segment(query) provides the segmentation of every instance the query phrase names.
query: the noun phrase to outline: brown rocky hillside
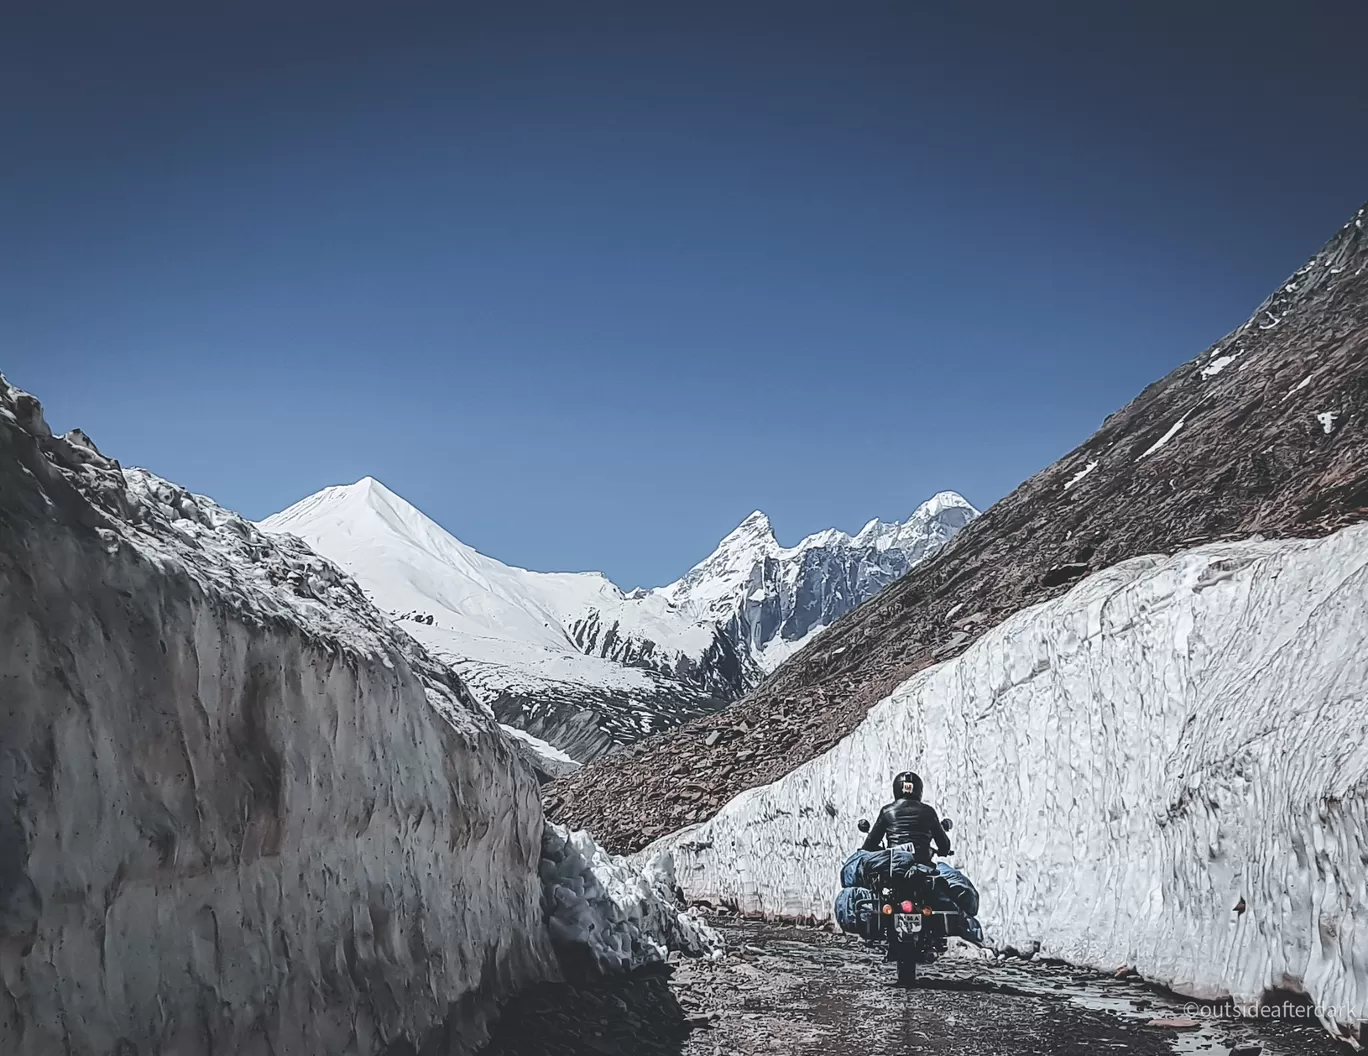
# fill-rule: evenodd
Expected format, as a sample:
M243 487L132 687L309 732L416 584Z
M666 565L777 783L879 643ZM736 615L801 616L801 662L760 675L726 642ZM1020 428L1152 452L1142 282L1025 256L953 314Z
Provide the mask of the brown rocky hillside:
M1368 516L1368 233L1368 205L1257 310L1249 321L1212 348L1149 387L1079 447L1020 486L957 536L944 550L841 620L789 660L755 692L734 706L587 766L543 790L548 813L556 820L591 829L614 852L633 851L665 833L708 817L737 792L774 780L822 752L855 727L870 707L915 671L958 654L978 636L1022 608L1063 592L1084 575L1136 555L1173 552L1208 540L1252 536L1314 536Z

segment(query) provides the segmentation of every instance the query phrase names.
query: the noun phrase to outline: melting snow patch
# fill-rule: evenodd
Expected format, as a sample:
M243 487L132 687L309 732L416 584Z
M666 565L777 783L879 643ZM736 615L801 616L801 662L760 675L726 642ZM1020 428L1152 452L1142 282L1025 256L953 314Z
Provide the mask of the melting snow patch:
M501 730L510 738L525 761L536 770L550 778L560 777L573 772L581 766L580 762L553 745L521 729L500 723Z
M1315 416L1320 423L1326 435L1332 434L1336 420L1340 416L1335 412L1326 411L1328 412L1319 412Z
M1312 376L1309 375L1291 389L1288 392L1283 398L1285 400L1308 385L1312 381Z
M1063 487L1066 491L1081 481L1100 465L1097 460L1092 460L1080 471L1064 483Z
M1162 436L1148 449L1137 458L1137 462L1149 456L1157 451L1167 443L1184 425L1186 420L1186 416L1180 419Z
M960 602L955 605L945 614L944 619L947 621L955 616L964 606L965 602Z
M588 964L602 974L614 974L666 959L671 949L695 956L720 957L724 947L722 936L696 916L680 910L674 897L677 888L672 857L667 851L647 859L641 869L601 848L588 833L548 823L543 830L541 870L548 927L554 945L569 965Z
M1221 371L1238 357L1238 353L1218 356L1210 361L1207 366L1203 367L1199 374L1206 379L1218 375Z
M519 728L500 723L501 729L507 734L531 746L541 755L555 761L572 764L577 767L579 763L569 755L553 745Z
M778 636L774 637L755 654L757 662L763 672L767 674L775 670L786 660L814 638L825 630L825 624L817 624L798 639L791 640Z

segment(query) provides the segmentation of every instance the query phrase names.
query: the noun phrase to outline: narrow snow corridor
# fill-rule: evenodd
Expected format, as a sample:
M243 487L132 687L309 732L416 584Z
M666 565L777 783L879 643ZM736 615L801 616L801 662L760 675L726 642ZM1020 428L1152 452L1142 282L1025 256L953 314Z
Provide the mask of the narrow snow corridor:
M1099 573L1060 598L1018 613L958 658L911 678L830 751L774 783L741 793L712 820L653 844L673 849L679 880L689 897L772 915L830 918L839 862L857 839L856 822L886 801L893 772L911 766L926 777L928 801L955 820L956 864L974 878L984 899L980 915L990 940L1101 968L1125 964L1182 993L1252 1001L1277 986L1304 989L1351 1031L1368 1015L1368 928L1363 924L1368 766L1368 649L1368 526L1356 526L1320 540L1214 544L1170 558L1140 557Z

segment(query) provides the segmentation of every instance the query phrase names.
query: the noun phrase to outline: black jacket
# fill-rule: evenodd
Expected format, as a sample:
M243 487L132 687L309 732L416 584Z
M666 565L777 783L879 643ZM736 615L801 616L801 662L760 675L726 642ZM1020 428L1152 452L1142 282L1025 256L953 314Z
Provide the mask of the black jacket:
M931 846L934 842L938 854L945 856L950 853L950 841L940 822L938 811L929 805L911 798L898 798L882 808L863 845L865 851L880 850L885 838L889 847L905 844L914 845L916 859L925 864L932 864Z

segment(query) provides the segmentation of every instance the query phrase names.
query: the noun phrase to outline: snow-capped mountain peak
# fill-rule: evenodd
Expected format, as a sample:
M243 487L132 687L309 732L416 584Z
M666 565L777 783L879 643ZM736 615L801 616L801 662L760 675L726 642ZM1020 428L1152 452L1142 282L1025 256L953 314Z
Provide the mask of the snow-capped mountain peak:
M372 477L365 477L353 484L327 488L262 521L262 527L271 532L296 534L345 568L365 568L369 575L357 578L379 604L399 614L433 601L442 624L453 629L460 627L466 608L449 595L450 576L420 576L416 573L450 568L475 581L484 590L506 596L480 566L487 559L446 532L422 512ZM418 586L420 578L427 579L426 588Z
M372 538L378 529L419 549L439 560L459 563L475 573L488 559L453 536L416 507L373 477L367 475L351 485L327 487L262 522L273 531L306 535L327 531L362 541Z
M717 551L735 552L739 551L779 549L779 545L770 520L766 514L757 510L748 515L718 543Z
M871 545L875 539L879 537L889 525L877 518L873 518L865 524L857 534L852 539L858 545Z
M813 533L787 549L779 544L767 515L755 510L722 539L715 551L680 579L658 590L688 617L721 625L734 640L742 644L762 671L769 671L822 629L930 555L978 514L959 493L944 491L921 504L906 521L886 523L874 518L855 537L834 528Z
M773 534L772 526L769 518L763 511L755 510L745 517L731 535L736 535L740 533L749 532L755 534Z
M852 539L854 546L871 546L881 550L913 544L921 537L934 541L934 545L941 545L977 515L978 511L962 496L952 491L941 491L920 505L905 522L883 522L876 518L867 523Z
M679 721L717 709L748 687L747 676L735 651L714 625L690 619L665 598L645 592L630 599L601 573L545 573L509 566L470 547L379 481L367 476L353 484L326 488L260 523L264 531L294 534L351 573L374 601L434 653L457 670L494 709L500 720L525 729L585 759Z

